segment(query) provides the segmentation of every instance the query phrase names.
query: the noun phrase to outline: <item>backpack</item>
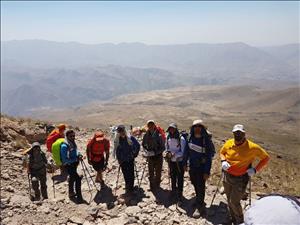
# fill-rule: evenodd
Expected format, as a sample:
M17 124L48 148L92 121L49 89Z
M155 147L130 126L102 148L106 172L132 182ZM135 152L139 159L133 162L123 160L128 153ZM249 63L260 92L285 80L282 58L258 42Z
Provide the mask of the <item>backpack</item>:
M65 140L64 138L60 138L58 139L53 143L51 148L52 152L52 156L54 161L57 166L61 166L62 164L60 152L61 144L63 144Z
M178 141L178 147L182 148L181 147L181 137L183 137L185 139L186 143L187 144L188 144L189 138L189 134L185 131L178 132L177 130L178 133L176 134L179 136ZM169 138L170 140L170 136L168 133L167 137L167 141ZM168 141L166 142L167 144L167 148L169 148L169 146Z
M109 149L109 141L106 139L104 139L100 142L96 142L94 137L88 142L87 147L87 153L88 160L95 162L99 162L103 158L105 150L108 149ZM99 150L100 148L100 152Z
M48 136L46 140L47 151L50 152L52 151L52 147L53 143L58 139L61 138L61 137L58 130L56 129L54 129Z
M162 138L164 143L166 142L166 135L164 130L158 125L156 125L156 127Z

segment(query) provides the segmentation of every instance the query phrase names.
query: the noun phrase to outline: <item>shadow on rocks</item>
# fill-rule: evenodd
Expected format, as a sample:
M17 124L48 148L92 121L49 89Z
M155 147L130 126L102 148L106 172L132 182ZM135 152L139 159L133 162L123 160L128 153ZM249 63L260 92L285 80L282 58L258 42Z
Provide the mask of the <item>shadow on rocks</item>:
M114 196L111 188L105 184L101 189L101 190L97 192L96 196L94 198L94 202L98 204L102 203L106 203L108 207L109 205L110 207L111 203L115 202L117 198Z

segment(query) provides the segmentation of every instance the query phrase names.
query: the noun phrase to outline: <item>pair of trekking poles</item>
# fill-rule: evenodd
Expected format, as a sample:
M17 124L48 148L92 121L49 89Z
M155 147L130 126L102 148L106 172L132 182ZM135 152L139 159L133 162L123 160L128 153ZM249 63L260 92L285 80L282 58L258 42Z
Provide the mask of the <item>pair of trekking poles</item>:
M142 175L141 179L139 179L138 172L135 161L134 162L135 178L137 179L138 183L138 188L140 188L141 183L143 179L145 169L146 165L146 163L143 169ZM117 180L115 190L115 194L116 196L116 192L118 188L119 177L120 175L121 166L119 165L118 169Z
M210 207L212 206L216 196L219 191L220 186L221 182L222 179L223 181L224 176L224 171L222 170L220 178L218 182L216 190L214 194L211 202ZM251 187L252 185L251 176L249 176L249 202L250 203L246 204L244 208L249 207L247 206L251 206L252 202L252 198L251 200L252 196L251 197L252 193L252 187Z
M94 187L95 187L97 191L101 191L97 188L97 186L95 182L92 177L92 176L89 171L87 166L83 160L80 160L81 165L84 173L84 176L88 185L89 191L92 196L92 191L90 183L88 177L88 175L91 181L92 179L92 183Z

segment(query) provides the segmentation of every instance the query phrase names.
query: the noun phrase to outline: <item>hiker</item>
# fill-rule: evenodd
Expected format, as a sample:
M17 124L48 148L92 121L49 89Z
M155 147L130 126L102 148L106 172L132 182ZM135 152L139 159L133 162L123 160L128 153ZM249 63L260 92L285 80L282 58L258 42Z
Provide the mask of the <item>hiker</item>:
M176 124L175 123L171 123L168 128L167 131L168 133L166 143L166 148L165 159L166 157L168 163L171 180L171 184L172 190L171 196L176 198L178 203L181 204L182 202L182 198L184 178L183 157L184 152L186 145L186 141L184 137L180 135Z
M222 166L222 170L224 171L224 178L223 183L225 192L227 197L228 203L231 219L234 224L239 224L244 222L243 211L240 202L245 194L247 185L249 181L249 177L253 176L265 166L269 160L269 156L267 152L258 145L252 142L246 138L246 133L243 125L237 123L232 129L234 139L228 139L221 149L220 154ZM261 160L259 162L254 168L253 163L257 158Z
M45 153L41 150L41 146L38 142L34 142L31 147L31 148L27 150L25 157L23 159L23 164L24 168L27 168L27 174L28 172L31 176L31 180L32 188L34 191L34 196L29 196L31 197L33 201L39 201L41 197L41 194L43 199L48 199L47 186L46 181L47 183L47 178L46 171L48 164Z
M51 153L52 144L58 139L60 138L64 138L64 134L66 127L66 125L64 124L59 124L56 129L52 130L50 134L47 137L46 143L47 149L47 151Z
M162 135L158 128L153 120L149 120L147 123L147 127L148 129L143 137L142 145L146 152L146 155L148 163L149 178L150 184L150 190L153 191L159 188L160 186L163 161L163 156L162 154L165 149L165 143Z
M114 145L116 156L117 159L119 163L124 177L126 194L130 195L133 191L134 187L134 161L135 159L138 155L140 149L140 145L136 139L132 136L128 134L124 126L120 125L117 129L117 133L114 141Z
M82 178L77 172L77 168L79 164L79 160L83 160L83 158L82 154L78 151L77 146L75 140L75 134L74 130L68 130L66 133L66 137L64 142L62 143L60 147L61 155L61 160L66 169L67 172L69 176L69 180L68 184L69 190L69 198L77 200L77 203L83 203L84 201L82 197L81 188L81 182ZM74 183L75 185L75 191L77 192L74 192Z
M211 166L212 162L212 157L214 156L215 150L214 145L211 139L212 136L207 129L202 120L199 119L194 121L190 130L190 137L188 141L187 147L184 153L184 167L187 171L187 164L189 161L189 172L191 183L193 184L196 194L196 200L194 204L195 210L193 214L193 218L198 218L205 215L205 201L204 203L205 195L205 184L210 175Z
M97 173L96 177L95 182L101 184L101 188L105 186L103 179L102 172L107 168L109 157L110 143L108 139L104 137L104 133L101 131L95 133L93 138L88 142L87 147L86 154L88 159L88 163L93 166L94 169ZM105 157L104 155L105 152Z

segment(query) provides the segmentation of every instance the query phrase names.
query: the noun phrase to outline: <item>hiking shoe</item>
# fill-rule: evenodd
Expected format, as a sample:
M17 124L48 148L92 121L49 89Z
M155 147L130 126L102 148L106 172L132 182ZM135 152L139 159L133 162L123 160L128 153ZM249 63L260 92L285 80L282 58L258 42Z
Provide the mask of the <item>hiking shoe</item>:
M183 197L181 196L180 195L177 199L177 205L181 207L183 204Z
M197 207L192 216L192 217L196 219L199 219L201 216L201 214L198 208Z
M69 198L71 199L76 197L76 194L73 192L69 192Z
M84 199L81 197L80 197L76 199L77 204L81 204L85 203Z

